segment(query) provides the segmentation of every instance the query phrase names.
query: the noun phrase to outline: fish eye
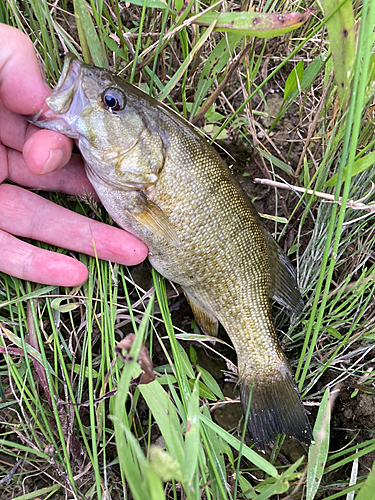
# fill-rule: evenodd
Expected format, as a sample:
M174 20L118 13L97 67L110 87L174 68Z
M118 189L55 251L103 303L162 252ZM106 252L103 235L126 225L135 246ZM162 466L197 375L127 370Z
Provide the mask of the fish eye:
M108 88L103 91L100 97L101 101L105 108L112 112L118 112L124 109L126 104L126 99L124 93L119 89L112 88Z

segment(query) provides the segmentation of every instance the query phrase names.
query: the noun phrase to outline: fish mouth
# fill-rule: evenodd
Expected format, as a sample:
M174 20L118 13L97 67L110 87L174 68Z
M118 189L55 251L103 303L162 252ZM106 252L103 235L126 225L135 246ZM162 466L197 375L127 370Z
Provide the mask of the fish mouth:
M70 115L78 110L71 110L71 107L76 103L77 99L75 99L76 94L81 90L81 74L82 76L81 64L73 54L69 53L65 56L62 72L58 82L52 94L46 101L50 109L52 109L56 114L61 115L70 112Z
M69 89L74 82L80 78L81 74L81 66L76 56L71 53L67 53L64 58L64 63L62 71L59 79L54 91L54 93L65 90Z
M78 130L78 123L85 109L89 105L89 101L84 92L82 82L83 78L82 71L82 64L73 54L69 53L65 57L62 72L55 88L51 95L46 99L46 103L49 109L44 108L34 115L26 117L30 122L38 126L60 132L71 138L76 139L80 137Z
M75 123L82 115L89 102L85 94L83 86L82 64L73 54L69 53L65 56L63 69L61 75L53 93L46 100L47 106L57 115L63 117L73 130Z

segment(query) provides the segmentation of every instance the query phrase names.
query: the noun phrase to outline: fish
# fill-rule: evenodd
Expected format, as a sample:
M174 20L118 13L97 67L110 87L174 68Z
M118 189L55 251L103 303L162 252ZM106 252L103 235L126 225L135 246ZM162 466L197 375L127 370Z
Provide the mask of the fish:
M228 166L205 138L177 113L110 71L80 62L74 55L67 54L59 81L47 101L48 109L28 118L35 125L60 132L75 140L84 160L87 175L106 210L117 224L137 237L148 246L150 264L165 278L181 286L198 324L206 335L215 336L221 323L236 350L241 404L243 413L248 415L247 428L254 445L263 452L280 434L286 434L309 446L312 441L312 430L288 361L278 341L270 301L272 297L295 315L300 314L303 304L294 269L287 256L273 238Z

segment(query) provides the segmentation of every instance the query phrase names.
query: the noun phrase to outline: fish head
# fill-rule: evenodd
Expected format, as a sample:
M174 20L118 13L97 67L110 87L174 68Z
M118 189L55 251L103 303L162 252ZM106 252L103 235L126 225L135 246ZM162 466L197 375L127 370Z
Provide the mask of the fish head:
M160 128L149 112L151 98L109 71L82 63L73 54L68 54L65 58L63 70L56 87L51 95L46 101L48 108L27 119L39 127L57 131L75 140L84 158L90 180L106 183L125 190L138 190L149 189L157 182L158 174L164 165L165 157L165 146Z

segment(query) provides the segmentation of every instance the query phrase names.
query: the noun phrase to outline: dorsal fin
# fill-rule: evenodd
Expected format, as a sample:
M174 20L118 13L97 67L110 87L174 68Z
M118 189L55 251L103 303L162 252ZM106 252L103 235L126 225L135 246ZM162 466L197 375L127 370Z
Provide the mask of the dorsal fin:
M272 298L285 307L293 314L299 316L303 309L304 305L300 292L296 278L296 273L288 257L269 232L262 219L249 200L249 208L253 215L258 221L266 243L271 275L271 283L270 298Z
M261 228L266 242L271 274L271 297L281 304L289 309L293 314L298 315L302 312L304 305L297 282L295 271L288 257L271 235L262 223Z

